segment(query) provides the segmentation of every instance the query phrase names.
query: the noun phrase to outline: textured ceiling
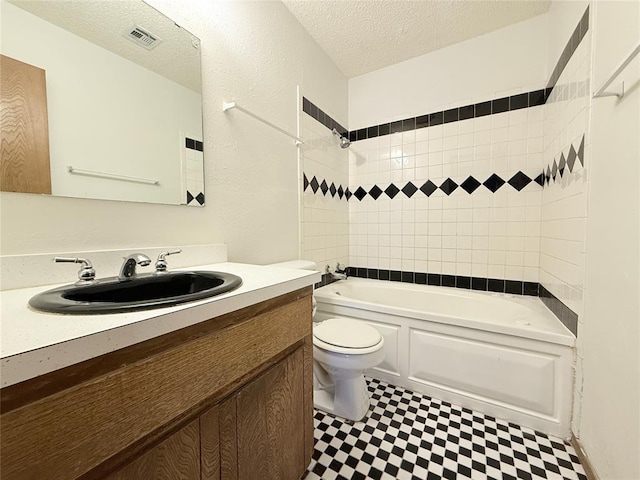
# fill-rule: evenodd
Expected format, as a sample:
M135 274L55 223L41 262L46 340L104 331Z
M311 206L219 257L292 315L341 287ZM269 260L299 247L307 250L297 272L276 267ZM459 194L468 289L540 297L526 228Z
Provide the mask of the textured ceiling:
M197 92L201 92L200 49L193 46L192 35L178 26L171 20L141 0L120 1L116 0L92 0L72 1L40 0L10 0L13 4L43 19L140 65ZM152 50L147 50L122 36L124 31L136 25L142 27L163 40ZM46 42L47 38L42 38L41 42ZM37 35L38 31L30 34Z
M546 12L551 4L549 0L303 0L281 0L348 78L364 74L498 29L527 19Z

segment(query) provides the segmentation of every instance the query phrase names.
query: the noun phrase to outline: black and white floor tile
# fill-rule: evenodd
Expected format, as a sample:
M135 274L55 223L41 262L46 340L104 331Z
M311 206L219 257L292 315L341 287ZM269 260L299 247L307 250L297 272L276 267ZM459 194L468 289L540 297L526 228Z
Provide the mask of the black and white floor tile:
M586 480L586 476L572 446L560 439L416 393L368 377L368 386L372 399L372 407L363 422L349 422L320 411L315 410L315 445L313 459L304 480L406 479L411 480L470 479L477 480L484 479L507 480L513 479Z

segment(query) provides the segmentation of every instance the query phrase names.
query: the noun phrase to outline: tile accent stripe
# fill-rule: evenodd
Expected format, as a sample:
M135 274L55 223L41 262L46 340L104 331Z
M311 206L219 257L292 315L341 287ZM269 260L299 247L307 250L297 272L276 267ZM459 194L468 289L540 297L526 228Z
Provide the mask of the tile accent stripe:
M185 138L185 148L190 149L198 151L203 152L203 142L186 137Z
M574 312L542 285L539 286L539 296L543 302L552 313L577 337L578 323L578 315Z
M537 106L544 105L551 90L543 89L464 106L443 111L435 112L419 116L373 126L349 132L349 141L355 141L433 126L510 111Z
M303 97L303 111L322 124L330 130L336 129L342 136L347 136L349 131L327 114L305 97Z
M589 28L589 7L588 5L580 20L576 26L563 51L548 81L546 90L550 94L552 89L555 87L566 66L580 43L586 34Z
M402 271L353 267L347 267L348 276L386 281L450 287L482 291L532 296L538 296L540 285L536 282L529 282L510 280L440 274L421 272Z

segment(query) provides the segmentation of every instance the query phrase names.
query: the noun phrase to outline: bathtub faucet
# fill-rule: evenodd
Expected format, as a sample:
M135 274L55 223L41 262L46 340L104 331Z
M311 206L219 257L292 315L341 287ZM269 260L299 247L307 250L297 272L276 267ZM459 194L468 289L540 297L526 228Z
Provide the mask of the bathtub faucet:
M326 272L331 274L332 275L334 279L342 280L346 280L348 275L347 273L347 269L345 268L341 268L341 264L338 262L336 265L335 269L332 273L328 264L326 267Z

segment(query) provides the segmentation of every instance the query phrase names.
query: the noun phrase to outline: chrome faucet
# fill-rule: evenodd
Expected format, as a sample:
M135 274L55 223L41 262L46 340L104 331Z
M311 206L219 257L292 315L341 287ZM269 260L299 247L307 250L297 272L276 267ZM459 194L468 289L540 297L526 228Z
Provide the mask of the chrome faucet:
M334 271L334 276L337 278L345 280L348 278L347 268L342 268L340 263L338 262Z
M120 270L119 277L118 277L120 281L125 281L135 277L137 273L136 274L136 269L137 265L146 266L150 264L151 262L150 258L143 254L137 253L130 255L124 259L124 262Z
M158 256L155 266L156 273L162 273L167 271L167 267L166 256L171 255L178 254L182 252L181 248L174 250L163 252Z
M341 268L341 264L338 262L336 266L334 271L332 272L329 265L326 265L325 271L326 273L330 273L334 279L342 280L346 280L348 275L347 273L347 269L345 268Z
M83 258L71 257L54 257L54 262L59 263L78 263L82 264L82 268L78 273L78 280L75 285L89 285L95 283L96 281L95 277L96 273L94 268L89 260Z

